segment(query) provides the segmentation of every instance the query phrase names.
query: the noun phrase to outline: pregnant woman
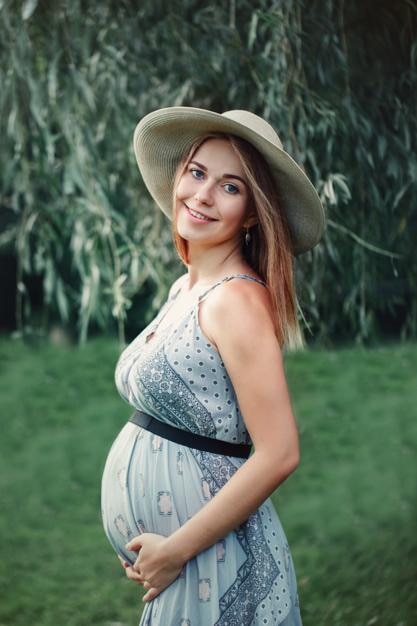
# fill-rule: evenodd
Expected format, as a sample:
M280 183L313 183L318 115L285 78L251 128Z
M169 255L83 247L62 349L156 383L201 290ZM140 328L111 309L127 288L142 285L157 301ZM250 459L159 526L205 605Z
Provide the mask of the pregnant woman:
M134 135L135 153L144 182L159 207L171 219L174 242L187 271L173 285L163 309L121 354L114 373L118 391L135 411L114 442L107 459L102 480L102 511L104 528L129 577L146 589L141 626L301 626L296 577L287 539L269 496L296 468L299 462L299 440L283 367L282 349L303 344L298 323L293 271L294 257L318 244L325 227L324 213L316 191L302 170L284 150L276 133L265 120L247 111L229 111L223 114L189 107L171 107L152 112L140 121Z

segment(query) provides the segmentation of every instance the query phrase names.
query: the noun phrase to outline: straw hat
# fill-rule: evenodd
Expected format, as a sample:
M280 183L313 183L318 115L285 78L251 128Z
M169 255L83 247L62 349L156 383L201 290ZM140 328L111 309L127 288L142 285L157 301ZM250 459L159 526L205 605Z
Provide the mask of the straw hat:
M298 255L312 248L319 242L325 227L325 215L317 192L304 172L284 149L278 136L270 124L260 117L246 110L233 110L220 114L207 110L182 106L159 109L146 115L137 125L134 135L134 149L139 169L145 184L156 203L168 217L172 219L172 200L174 176L179 162L199 137L212 132L232 134L244 139L254 146L269 164L272 176L275 181L281 208L286 214L292 240L294 256Z

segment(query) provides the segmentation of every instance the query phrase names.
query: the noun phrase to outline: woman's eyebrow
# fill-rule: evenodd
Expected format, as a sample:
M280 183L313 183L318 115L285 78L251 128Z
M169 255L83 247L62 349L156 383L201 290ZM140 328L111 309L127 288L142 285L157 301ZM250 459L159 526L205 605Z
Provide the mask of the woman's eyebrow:
M222 178L235 179L239 180L240 181L247 186L247 182L241 177L237 175L233 174L226 173L222 175ZM190 160L190 165L191 163L195 165L204 171L207 171L207 167L202 164L194 160Z

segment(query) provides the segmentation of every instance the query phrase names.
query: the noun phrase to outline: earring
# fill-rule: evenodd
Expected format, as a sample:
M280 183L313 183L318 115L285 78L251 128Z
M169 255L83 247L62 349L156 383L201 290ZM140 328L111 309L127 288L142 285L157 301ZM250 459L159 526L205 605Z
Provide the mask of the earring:
M251 235L249 231L249 228L246 228L245 239L245 245L248 246L251 240Z

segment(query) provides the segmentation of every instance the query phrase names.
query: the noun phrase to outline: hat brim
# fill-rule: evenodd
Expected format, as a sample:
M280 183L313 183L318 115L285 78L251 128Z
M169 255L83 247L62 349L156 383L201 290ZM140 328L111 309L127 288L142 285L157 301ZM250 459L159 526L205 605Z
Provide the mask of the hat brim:
M262 154L270 168L276 187L281 209L285 211L290 231L295 256L311 249L318 243L325 229L325 218L324 211L316 190L304 172L286 151L281 149L264 137L245 125L218 113L192 107L169 107L149 113L138 124L134 133L134 150L140 172L147 188L160 209L172 220L172 211L173 182L177 167L181 159L199 137L214 132L225 133L235 135L248 141Z

